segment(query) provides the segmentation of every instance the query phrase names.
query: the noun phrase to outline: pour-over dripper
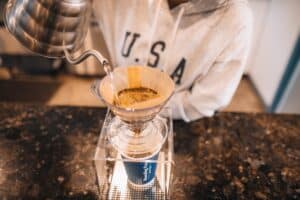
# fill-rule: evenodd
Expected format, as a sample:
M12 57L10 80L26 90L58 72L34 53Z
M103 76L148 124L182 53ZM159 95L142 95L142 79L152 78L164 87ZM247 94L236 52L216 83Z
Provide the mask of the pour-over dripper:
M101 82L95 82L92 87L92 90L96 96L100 98L111 110L113 113L130 126L134 128L142 128L143 124L148 121L154 118L159 112L169 99L173 93L175 85L172 79L166 73L154 68L142 66L131 66L129 67L120 67L115 69L112 74L113 80L107 76L103 78ZM114 102L119 91L130 88L137 88L142 87L151 89L158 92L158 97L148 100L136 103L126 107L121 107L115 104Z
M106 126L108 139L111 145L119 152L124 164L125 170L127 174L129 185L142 190L152 186L155 180L157 164L159 157L159 152L169 132L167 125L166 120L160 116L155 117L161 110L173 93L175 85L171 78L166 73L154 68L139 66L132 66L128 67L120 67L115 69L112 73L113 78L107 75L101 82L97 81L92 85L92 90L96 96L100 98L109 108L115 115ZM140 101L132 102L132 104L119 104L120 100L118 97L119 92L130 89L135 89L138 88L148 88L158 93L154 98L145 99Z

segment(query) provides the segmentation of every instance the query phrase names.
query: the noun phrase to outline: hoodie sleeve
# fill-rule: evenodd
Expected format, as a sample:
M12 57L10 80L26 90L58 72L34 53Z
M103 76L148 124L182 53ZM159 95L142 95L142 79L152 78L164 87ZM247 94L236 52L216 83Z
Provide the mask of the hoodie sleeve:
M191 90L186 90L175 93L168 104L169 107L171 107L174 120L175 119L182 119L187 122L207 116L212 116L216 110L218 110L229 104L233 95L236 90L242 76L249 48L252 29L252 23L243 27L217 58L206 74L198 78L193 84Z

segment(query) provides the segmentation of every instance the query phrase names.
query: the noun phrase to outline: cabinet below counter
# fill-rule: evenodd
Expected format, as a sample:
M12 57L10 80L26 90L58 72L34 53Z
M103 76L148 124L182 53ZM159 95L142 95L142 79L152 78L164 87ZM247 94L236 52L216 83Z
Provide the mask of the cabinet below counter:
M300 199L300 115L284 115L241 113L217 113L214 117L201 119L191 123L186 123L182 121L174 121L175 140L175 167L172 199ZM102 124L107 110L99 108L77 107L48 107L40 105L10 104L0 103L0 199L99 199L99 194L93 162L93 158Z

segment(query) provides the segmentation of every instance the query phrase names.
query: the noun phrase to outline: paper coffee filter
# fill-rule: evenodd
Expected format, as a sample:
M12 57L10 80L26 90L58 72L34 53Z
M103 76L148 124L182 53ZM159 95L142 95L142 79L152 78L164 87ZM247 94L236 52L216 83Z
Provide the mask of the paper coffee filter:
M142 87L149 88L153 90L158 92L159 97L145 101L133 104L126 109L144 109L156 106L162 104L171 96L174 89L174 84L171 78L165 73L157 69L152 68L148 67L136 66L132 66L128 67L120 67L115 69L113 73L113 82L109 76L105 77L101 84L100 89L100 93L104 100L110 104L113 104L115 97L118 93L118 92L127 88L135 88Z
M113 72L113 80L107 75L101 82L99 90L101 97L114 114L118 116L123 120L129 122L136 121L147 121L152 119L161 109L165 104L172 94L175 86L173 80L166 73L154 68L142 66L132 66L128 67L120 67L116 68ZM145 101L133 104L125 108L114 105L114 101L116 97L119 92L125 89L132 88L137 88L142 87L149 88L158 92L159 97L155 98Z

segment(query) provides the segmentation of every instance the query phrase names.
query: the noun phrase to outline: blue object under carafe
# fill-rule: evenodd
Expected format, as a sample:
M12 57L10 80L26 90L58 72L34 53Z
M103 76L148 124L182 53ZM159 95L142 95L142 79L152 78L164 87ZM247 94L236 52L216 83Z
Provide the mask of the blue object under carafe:
M124 161L124 164L127 175L130 182L136 185L146 185L150 183L154 180L156 172L157 164L156 162L158 158L159 153L157 153L157 154L145 160L150 162L146 162L140 161L142 162L136 162ZM123 159L127 159L126 157L122 156Z

